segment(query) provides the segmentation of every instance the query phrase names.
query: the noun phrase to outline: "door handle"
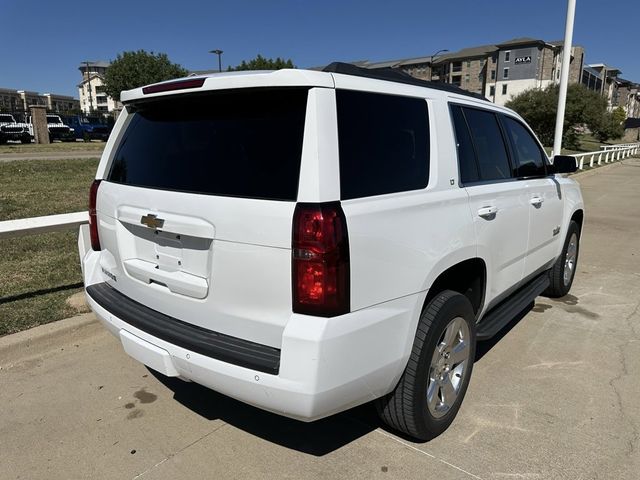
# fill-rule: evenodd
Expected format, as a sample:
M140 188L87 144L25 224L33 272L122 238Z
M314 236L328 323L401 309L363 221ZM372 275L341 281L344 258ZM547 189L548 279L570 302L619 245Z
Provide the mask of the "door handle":
M537 208L539 208L541 207L544 200L542 197L539 197L535 196L537 197L532 197L530 200L530 204Z
M498 210L498 208L494 206L487 206L480 208L478 211L478 215L483 218L488 219L489 219L493 218L496 214Z

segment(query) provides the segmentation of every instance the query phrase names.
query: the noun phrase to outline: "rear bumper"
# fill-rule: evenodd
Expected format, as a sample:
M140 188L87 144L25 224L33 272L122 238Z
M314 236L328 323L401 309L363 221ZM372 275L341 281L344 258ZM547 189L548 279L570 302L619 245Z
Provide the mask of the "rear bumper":
M75 136L74 132L70 131L57 131L51 132L50 130L49 134L50 140L75 140Z
M129 298L110 286L106 282L88 286L85 293L95 302L127 324L145 332L154 337L203 355L230 363L266 373L277 374L279 369L280 357L280 350L275 348L212 331L187 323L156 311Z
M77 128L74 134L76 139L82 139L87 138L91 140L101 140L105 141L109 138L109 133L105 132L98 132L90 131L92 132L77 130Z
M393 389L406 365L411 348L424 294L415 294L335 318L324 318L291 314L283 333L278 372L271 373L245 365L239 365L231 358L226 361L177 344L150 332L143 325L128 323L112 309L108 309L98 303L90 294L86 294L89 304L100 320L116 337L120 338L127 353L149 366L166 374L185 378L254 406L298 420L312 421L372 400L387 393ZM100 253L89 250L83 253L83 242L81 234L80 246L85 285L91 286L105 282L97 264Z

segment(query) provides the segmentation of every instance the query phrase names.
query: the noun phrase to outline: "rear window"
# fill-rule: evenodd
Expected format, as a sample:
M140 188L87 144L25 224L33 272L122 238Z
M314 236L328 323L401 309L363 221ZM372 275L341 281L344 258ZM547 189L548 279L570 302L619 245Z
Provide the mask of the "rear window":
M427 186L429 173L429 129L427 104L424 99L345 90L337 90L337 102L341 198L350 199L405 191L422 189Z
M139 103L133 106L135 112L117 149L108 178L112 182L141 187L214 195L294 201L297 195L308 89L290 88L224 91L197 95L176 96Z

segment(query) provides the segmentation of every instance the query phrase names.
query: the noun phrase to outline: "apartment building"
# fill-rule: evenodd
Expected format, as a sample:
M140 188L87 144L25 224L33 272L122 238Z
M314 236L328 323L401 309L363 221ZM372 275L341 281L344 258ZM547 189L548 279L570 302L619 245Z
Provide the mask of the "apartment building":
M104 88L104 76L111 63L98 60L97 62L84 62L78 67L82 76L82 80L78 86L81 110L86 114L92 114L99 113L105 115L121 108L121 104L105 93Z
M49 93L41 94L37 92L24 90L19 90L4 88L0 88L0 111L5 111L17 113L26 113L31 105L42 105L46 106L48 111L59 113L63 113L79 109L79 104L78 100L70 96Z
M609 108L612 110L622 106L628 118L636 118L640 117L640 85L630 81L617 77L611 81L617 85L615 89L616 95L611 98Z
M481 94L498 104L503 105L516 95L530 88L544 88L549 85L559 82L562 58L562 41L550 42L538 39L525 37L513 39L499 44L485 45L463 49L455 52L448 52L441 55L411 58L374 63L363 61L353 63L368 68L398 68L415 77L427 80L441 81L459 86L466 90ZM577 83L582 80L584 61L584 49L580 46L573 46L571 50L570 70L569 79L570 83Z

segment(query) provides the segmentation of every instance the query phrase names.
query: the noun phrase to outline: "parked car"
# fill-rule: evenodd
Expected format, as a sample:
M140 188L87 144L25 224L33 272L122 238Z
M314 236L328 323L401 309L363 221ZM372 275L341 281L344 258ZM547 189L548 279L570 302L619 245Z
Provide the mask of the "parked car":
M114 127L114 143L107 146L90 191L90 224L80 229L79 246L87 299L100 321L120 340L126 353L162 374L190 380L260 408L309 422L373 400L387 425L423 440L443 432L455 418L470 381L477 341L491 338L540 294L558 298L570 291L576 270L584 210L579 184L561 175L577 169L573 157L556 157L552 164L526 122L514 112L449 85L419 81L392 71L377 72L335 63L323 72L299 70L222 74L169 81L121 93L124 109Z
M0 113L0 144L3 144L10 140L19 141L22 143L30 143L32 138L29 133L28 124L17 122L12 114Z
M87 141L92 140L98 140L107 141L111 128L103 118L92 116L76 115L74 116L70 116L65 118L67 124L74 130L75 138Z
M75 141L75 134L74 129L65 124L59 115L53 114L46 114L49 135L50 141L59 140L63 142L68 141ZM31 116L27 116L27 121L29 132L32 137L34 136L33 126Z

